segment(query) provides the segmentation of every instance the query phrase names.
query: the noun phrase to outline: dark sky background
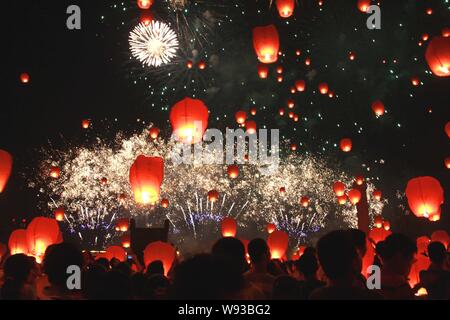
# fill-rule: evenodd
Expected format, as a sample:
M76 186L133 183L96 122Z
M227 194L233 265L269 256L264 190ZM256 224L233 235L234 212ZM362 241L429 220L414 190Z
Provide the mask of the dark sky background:
M444 228L448 230L450 225L448 199L442 208L442 220L435 224L406 215L398 208L395 196L396 190L404 191L407 181L415 176L430 175L439 179L449 200L450 171L444 167L443 160L450 155L450 141L444 133L444 125L450 118L449 78L438 78L424 72L428 69L424 57L425 46L417 46L422 34L438 35L450 20L449 10L442 1L419 2L414 0L382 1L382 31L369 31L365 26L366 16L357 10L354 0L326 1L321 12L316 1L299 1L300 5L288 24L279 18L275 8L268 9L268 1L241 1L239 10L229 4L238 1L218 2L226 4L211 7L228 22L211 34L211 41L201 53L209 63L213 54L220 59L203 74L193 74L199 85L180 89L190 78L182 74L176 81L150 74L146 78L140 74L141 65L131 62L127 41L128 33L136 23L139 13L134 1L24 0L6 2L3 6L6 19L6 41L2 41L7 56L2 74L6 87L7 98L2 102L0 117L0 148L10 151L14 158L14 169L7 188L0 196L0 240L6 241L11 229L19 226L21 221L46 212L38 212L35 192L27 188L26 176L33 173L40 160L38 150L50 141L57 147L65 140L82 144L87 140L79 125L82 119L88 118L93 120L95 134L114 137L117 130L133 132L137 118L155 122L164 132L169 132L168 111L161 111L184 97L195 95L206 102L212 113L211 127L223 128L234 125L234 113L240 109L249 110L253 102L258 108L257 123L272 128L280 128L284 137L289 138L301 145L300 152L309 152L338 163L349 172L381 178L376 184L391 201L383 213L392 220L393 229L418 234ZM284 56L276 65L282 64L285 70L283 85L275 82L273 65L270 81L263 82L256 76L257 61L252 47L251 32L253 26L274 22L279 29ZM299 125L278 116L278 110L290 96L289 90L295 79L307 79L307 93L294 99L301 107ZM69 31L66 27L66 7L75 3L82 8L82 31ZM331 146L344 137L352 137L355 150L348 156ZM370 108L371 101L382 99L389 112L377 120ZM339 99L330 99L317 94L317 83L327 81ZM176 88L173 94L150 93L165 85ZM31 75L31 84L22 85L18 77L24 71ZM418 74L425 85L416 88L411 85L410 78ZM164 15L156 3L154 8L156 17L163 19ZM307 55L313 59L309 69L302 63ZM355 51L357 59L349 62L348 51ZM293 56L297 47L304 51L299 59ZM362 163L371 166L370 174L361 170ZM435 9L432 16L424 14L427 7ZM120 10L122 1L129 10ZM378 163L381 158L386 162L383 166ZM118 119L111 130L111 121Z

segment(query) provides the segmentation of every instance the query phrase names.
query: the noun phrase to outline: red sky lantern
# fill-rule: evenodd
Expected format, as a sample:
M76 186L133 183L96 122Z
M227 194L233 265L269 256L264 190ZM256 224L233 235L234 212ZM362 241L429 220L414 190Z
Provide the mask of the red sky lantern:
M329 88L327 83L320 83L318 89L319 87L319 92L324 95L328 94Z
M259 61L268 64L276 62L278 58L279 45L279 35L277 29L274 25L265 26L257 27L253 29L253 46Z
M365 180L363 176L359 175L355 177L355 183L359 186L363 185Z
M161 206L164 208L168 208L169 206L169 200L167 199L162 199L161 202Z
M391 228L390 222L386 220L384 221L383 222L383 228L387 231L389 231Z
M421 253L427 252L428 246L431 241L427 236L421 236L416 239L416 243L418 250L418 254L423 254Z
M156 139L158 138L160 133L160 129L156 127L151 127L153 128L150 128L149 132L151 139L155 140Z
M283 231L276 230L270 234L268 238L267 243L269 247L272 259L280 259L284 257L288 248L289 238L287 233Z
M276 69L276 71L278 74L282 74L283 72L283 67L282 66L278 66Z
M450 37L450 28L446 27L444 28L443 28L441 33L443 37Z
M423 41L427 41L429 39L429 35L427 33L423 33L425 34L422 34L422 39Z
M200 62L199 60L198 67L201 71L202 70L206 69L206 62L202 60Z
M86 119L84 119L81 124L83 129L88 129L90 126L90 120Z
M160 189L164 176L164 160L159 157L147 157L140 155L133 164L130 169L129 178L132 190L135 196L136 202L140 204L154 204L158 201L160 194Z
M297 55L295 56L300 56L301 54L301 50L299 49L297 49L295 53Z
M450 137L450 121L446 123L445 127L445 131L449 139Z
M13 231L10 235L8 243L9 250L11 255L20 254L28 254L28 246L26 230L22 229L18 229L18 230Z
M227 171L229 178L234 179L238 177L239 175L239 167L236 165L229 165L227 169Z
M411 179L408 183L406 189L406 195L410 209L418 217L423 217L428 218L436 213L440 213L440 207L444 201L444 191L439 181L435 178L425 176L427 177L419 177Z
M148 244L144 251L144 261L146 268L151 263L155 261L160 261L163 263L164 271L165 276L167 276L172 267L176 257L176 252L175 248L171 245L164 242L159 241Z
M358 0L357 5L358 8L361 12L366 13L367 13L368 9L369 8L371 4L371 0Z
M101 178L100 182L102 186L104 186L108 184L108 179L106 177L102 177L104 178Z
M259 64L258 69L258 74L261 79L266 79L268 76L269 72L269 68L264 64Z
M235 113L236 122L239 124L244 124L247 118L247 113L244 111L239 111Z
M272 223L269 223L269 225L268 223L266 227L268 234L274 233L272 232L276 231L276 225Z
M379 190L374 190L373 192L373 196L376 200L380 201L382 197L382 192Z
M287 101L287 105L289 109L293 109L295 107L295 103L294 100L290 99Z
M237 224L235 219L228 217L222 220L221 227L222 236L225 237L235 237L237 232Z
M28 246L29 253L33 255L38 259L43 256L48 246L52 245L57 243L60 235L60 231L59 226L56 220L48 218L42 217L37 217L32 220L28 226L26 230L26 234Z
M146 26L149 26L152 22L154 20L154 16L152 12L148 11L149 12L143 11L140 18L140 22Z
M120 246L111 246L106 249L106 252L104 256L106 258L110 261L114 258L119 260L121 262L125 262L126 260L126 256L127 256L126 252L124 248Z
M251 108L250 110L250 114L253 116L255 116L257 113L257 109L255 108Z
M127 232L129 228L129 219L125 218L120 218L122 219L118 219L116 222L115 230L118 231L123 232Z
M279 110L279 114L280 116L284 116L285 114L285 109L284 108L280 108Z
M349 60L354 61L356 57L356 55L352 52L350 52L349 55Z
M282 196L284 196L286 193L286 188L284 187L280 187L279 191Z
M374 217L374 224L376 228L382 228L383 224L383 217L379 215L378 215Z
M372 240L374 244L376 244L381 241L383 241L393 232L383 229L385 228L378 228L370 230L368 237Z
M295 84L295 86L298 92L304 92L306 87L306 84L304 80L297 80Z
M173 106L170 113L170 121L175 135L180 142L191 144L197 143L201 141L208 125L209 111L205 104L200 100L188 98L187 97Z
M295 115L294 112L289 112L288 115L289 118L292 119L293 119Z
M350 152L352 149L352 140L348 138L345 138L340 141L340 147L343 152Z
M450 37L445 37L437 36L430 41L427 49L425 55L428 64L431 70L436 76L441 77L448 77L450 74Z
M337 197L338 201L339 204L341 205L345 205L347 201L347 197L344 193L343 195Z
M311 64L311 58L309 57L308 56L305 60L305 64L306 66L310 66Z
M333 185L333 190L337 197L342 196L345 194L345 188L346 188L345 184L339 181L336 181Z
M137 0L137 4L139 8L145 10L145 9L149 9L153 4L153 1L155 0Z
M11 154L6 151L0 149L0 193L2 193L8 181L11 174L13 162L13 158L12 158Z
M330 97L328 98L333 98L334 96L334 92L333 91L329 91L328 96Z
M292 143L290 147L291 151L296 151L297 149L297 145L294 143Z
M299 116L298 115L294 115L294 119L293 117L294 122L298 122L299 120Z
M20 76L20 80L22 84L25 84L29 83L30 79L30 77L28 73L22 73Z
M282 76L278 76L277 78L277 82L280 83L284 82L283 81L283 77Z
M447 169L450 169L450 157L448 157L444 160L444 164Z
M449 236L446 230L438 230L434 232L433 233L431 236L431 241L435 242L439 242L443 243L446 248L448 247L449 243Z
M54 216L56 221L60 222L64 221L65 213L64 208L59 208L54 211Z
M420 79L417 77L415 76L411 78L411 82L413 86L419 86L420 84Z
M59 178L61 173L60 168L56 166L52 166L50 170L50 177L54 179L58 179Z
M126 234L122 235L120 239L121 239L121 243L122 247L126 249L129 248L130 248L131 244L131 239L129 234Z
M284 18L288 18L291 17L294 11L295 5L295 0L276 0L276 6L279 13L280 17Z
M186 67L189 69L192 69L193 67L193 62L190 60L189 59L186 63Z
M249 134L256 134L257 130L257 126L255 121L251 120L249 120L245 122L246 133L247 132Z
M361 193L360 191L356 189L353 189L348 192L348 197L351 203L355 205L359 203L361 199Z
M376 116L380 116L384 115L385 111L385 109L384 104L380 101L376 101L372 103L372 109Z
M208 192L208 201L212 202L213 203L218 201L219 195L218 191L214 190L212 190Z
M304 207L308 207L310 202L310 199L307 197L302 197L300 201L300 204Z
M295 87L291 87L290 91L292 93L290 94L295 94L297 91Z

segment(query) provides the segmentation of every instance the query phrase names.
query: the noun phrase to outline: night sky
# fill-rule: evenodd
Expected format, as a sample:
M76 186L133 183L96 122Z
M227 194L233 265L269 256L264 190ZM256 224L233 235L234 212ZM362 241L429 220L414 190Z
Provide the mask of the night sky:
M431 74L424 57L427 41L419 46L423 34L440 35L450 20L449 1L381 0L382 30L368 30L366 26L367 15L357 9L355 0L324 0L321 7L316 0L299 0L293 17L281 20L274 5L270 9L268 0L250 1L201 1L186 14L188 24L205 18L215 26L201 29L192 43L186 36L179 40L181 49L174 65L151 71L130 57L128 34L139 21L140 12L134 0L54 1L23 0L6 2L3 7L7 20L3 77L8 98L1 103L0 149L8 150L14 157L13 173L5 191L0 196L0 240L6 241L10 231L21 225L21 220L50 212L40 212L35 191L27 187L27 175L34 175L41 159L40 148L46 146L63 147L66 141L80 145L87 144L96 136L113 138L118 131L132 133L143 128L137 128L138 119L155 123L166 137L170 134L169 111L172 105L187 96L202 99L211 111L209 127L222 129L235 126L234 113L256 107L258 127L279 128L284 139L300 145L297 152L312 154L338 164L347 172L371 178L389 201L382 213L392 221L393 230L416 234L428 233L437 229L450 229L449 207L450 171L444 167L444 159L450 155L450 142L443 129L450 116L449 78L439 78ZM423 175L433 176L441 182L447 200L442 207L442 220L434 223L417 219L401 210L396 191L404 192L408 179ZM272 66L268 80L259 79L257 72L258 63L252 44L252 27L274 23L280 32L282 57ZM80 5L82 12L82 31L69 31L66 27L66 8L72 4ZM295 100L299 123L278 115L278 110L291 98ZM383 100L387 113L377 119L370 107L374 100ZM353 138L353 151L346 155L339 150L339 140L346 137ZM157 20L166 21L166 11L160 0L156 0L152 9ZM305 79L308 87L304 93L291 94L290 89L298 79ZM327 82L335 95L333 99L319 94L317 88L319 82ZM208 63L206 70L186 69L186 62L191 59ZM83 119L91 119L93 128L83 132L80 124ZM283 83L277 83L275 68L283 65ZM32 80L26 85L20 83L19 74L28 72ZM418 76L423 84L415 87L411 84L412 76ZM186 33L186 25L181 25L177 31ZM306 67L304 60L311 57L312 64ZM355 54L355 61L349 60L349 51ZM434 9L432 16L425 13L428 8ZM198 57L192 54L193 48L198 49ZM281 154L291 153L285 147ZM294 54L297 49L301 50L301 56Z

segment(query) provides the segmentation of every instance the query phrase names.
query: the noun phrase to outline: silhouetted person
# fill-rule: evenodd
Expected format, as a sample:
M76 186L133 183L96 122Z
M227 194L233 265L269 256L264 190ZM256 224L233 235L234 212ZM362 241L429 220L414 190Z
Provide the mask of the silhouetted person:
M81 271L83 264L83 259L81 251L74 245L67 243L62 243L60 244L52 245L46 251L43 263L43 267L48 279L50 285L44 289L43 293L46 298L53 300L63 300L80 299L80 291L68 289L67 280L69 276L67 272L69 266L78 266Z
M164 275L164 267L162 261L157 260L150 263L147 268L146 273L148 277L154 275Z
M106 277L107 273L106 268L102 264L95 263L88 266L83 273L82 280L82 294L84 299L91 300L98 300L103 299L104 295Z
M269 248L265 240L261 239L255 239L250 241L248 245L248 252L250 257L251 265L251 269L244 275L245 279L249 281L263 292L266 298L271 298L275 277L268 273L268 265L270 261L271 256Z
M104 257L96 259L96 263L103 266L107 272L109 270L111 266L109 260L106 258L102 258Z
M426 288L429 299L433 299L446 300L450 299L450 272L448 268L448 255L445 246L440 242L431 242L428 246L428 255L431 262L428 270L420 272L420 283Z
M300 299L307 299L313 291L325 285L325 283L317 279L318 262L316 256L310 251L303 254L295 263L296 268L303 276L304 281L299 281L300 293Z
M126 275L119 271L112 270L108 272L105 278L105 286L102 298L108 300L131 300L133 297L132 288L130 278Z
M357 251L358 254L362 261L367 251L366 242L366 235L363 231L356 229L348 229L347 231L349 234ZM362 269L355 275L356 279L356 284L359 285L364 288L366 287L366 278L362 275L367 271Z
M290 276L284 275L279 277L274 281L273 290L273 300L299 300L301 295L300 291L299 282L294 278Z
M147 279L145 283L144 294L145 299L154 300L166 300L168 297L170 286L170 282L164 275L158 274L154 274Z
M416 243L404 235L400 234L390 234L383 243L377 246L376 250L382 261L381 278L381 293L384 299L400 300L413 299L415 298L414 292L411 288L408 282L408 276L415 259L415 255L417 251Z
M36 275L34 272L34 267L35 263L34 259L23 254L17 254L6 258L4 265L4 282L1 291L1 299L6 300L35 300L36 296L35 285Z
M327 278L327 286L316 289L310 296L310 299L317 300L358 300L379 299L380 297L374 292L365 288L355 285L356 276L360 271L362 262L350 234L346 231L338 230L340 231L333 231L327 234L320 239L317 246L318 258L324 272Z

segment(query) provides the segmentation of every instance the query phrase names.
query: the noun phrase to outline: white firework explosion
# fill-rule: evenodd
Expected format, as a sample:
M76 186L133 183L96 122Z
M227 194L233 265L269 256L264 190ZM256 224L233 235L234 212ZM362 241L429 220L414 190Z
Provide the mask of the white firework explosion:
M170 63L176 55L179 45L178 37L175 32L171 29L169 25L158 21L154 21L147 26L141 22L130 34L129 41L131 51L133 56L145 65L156 67Z

